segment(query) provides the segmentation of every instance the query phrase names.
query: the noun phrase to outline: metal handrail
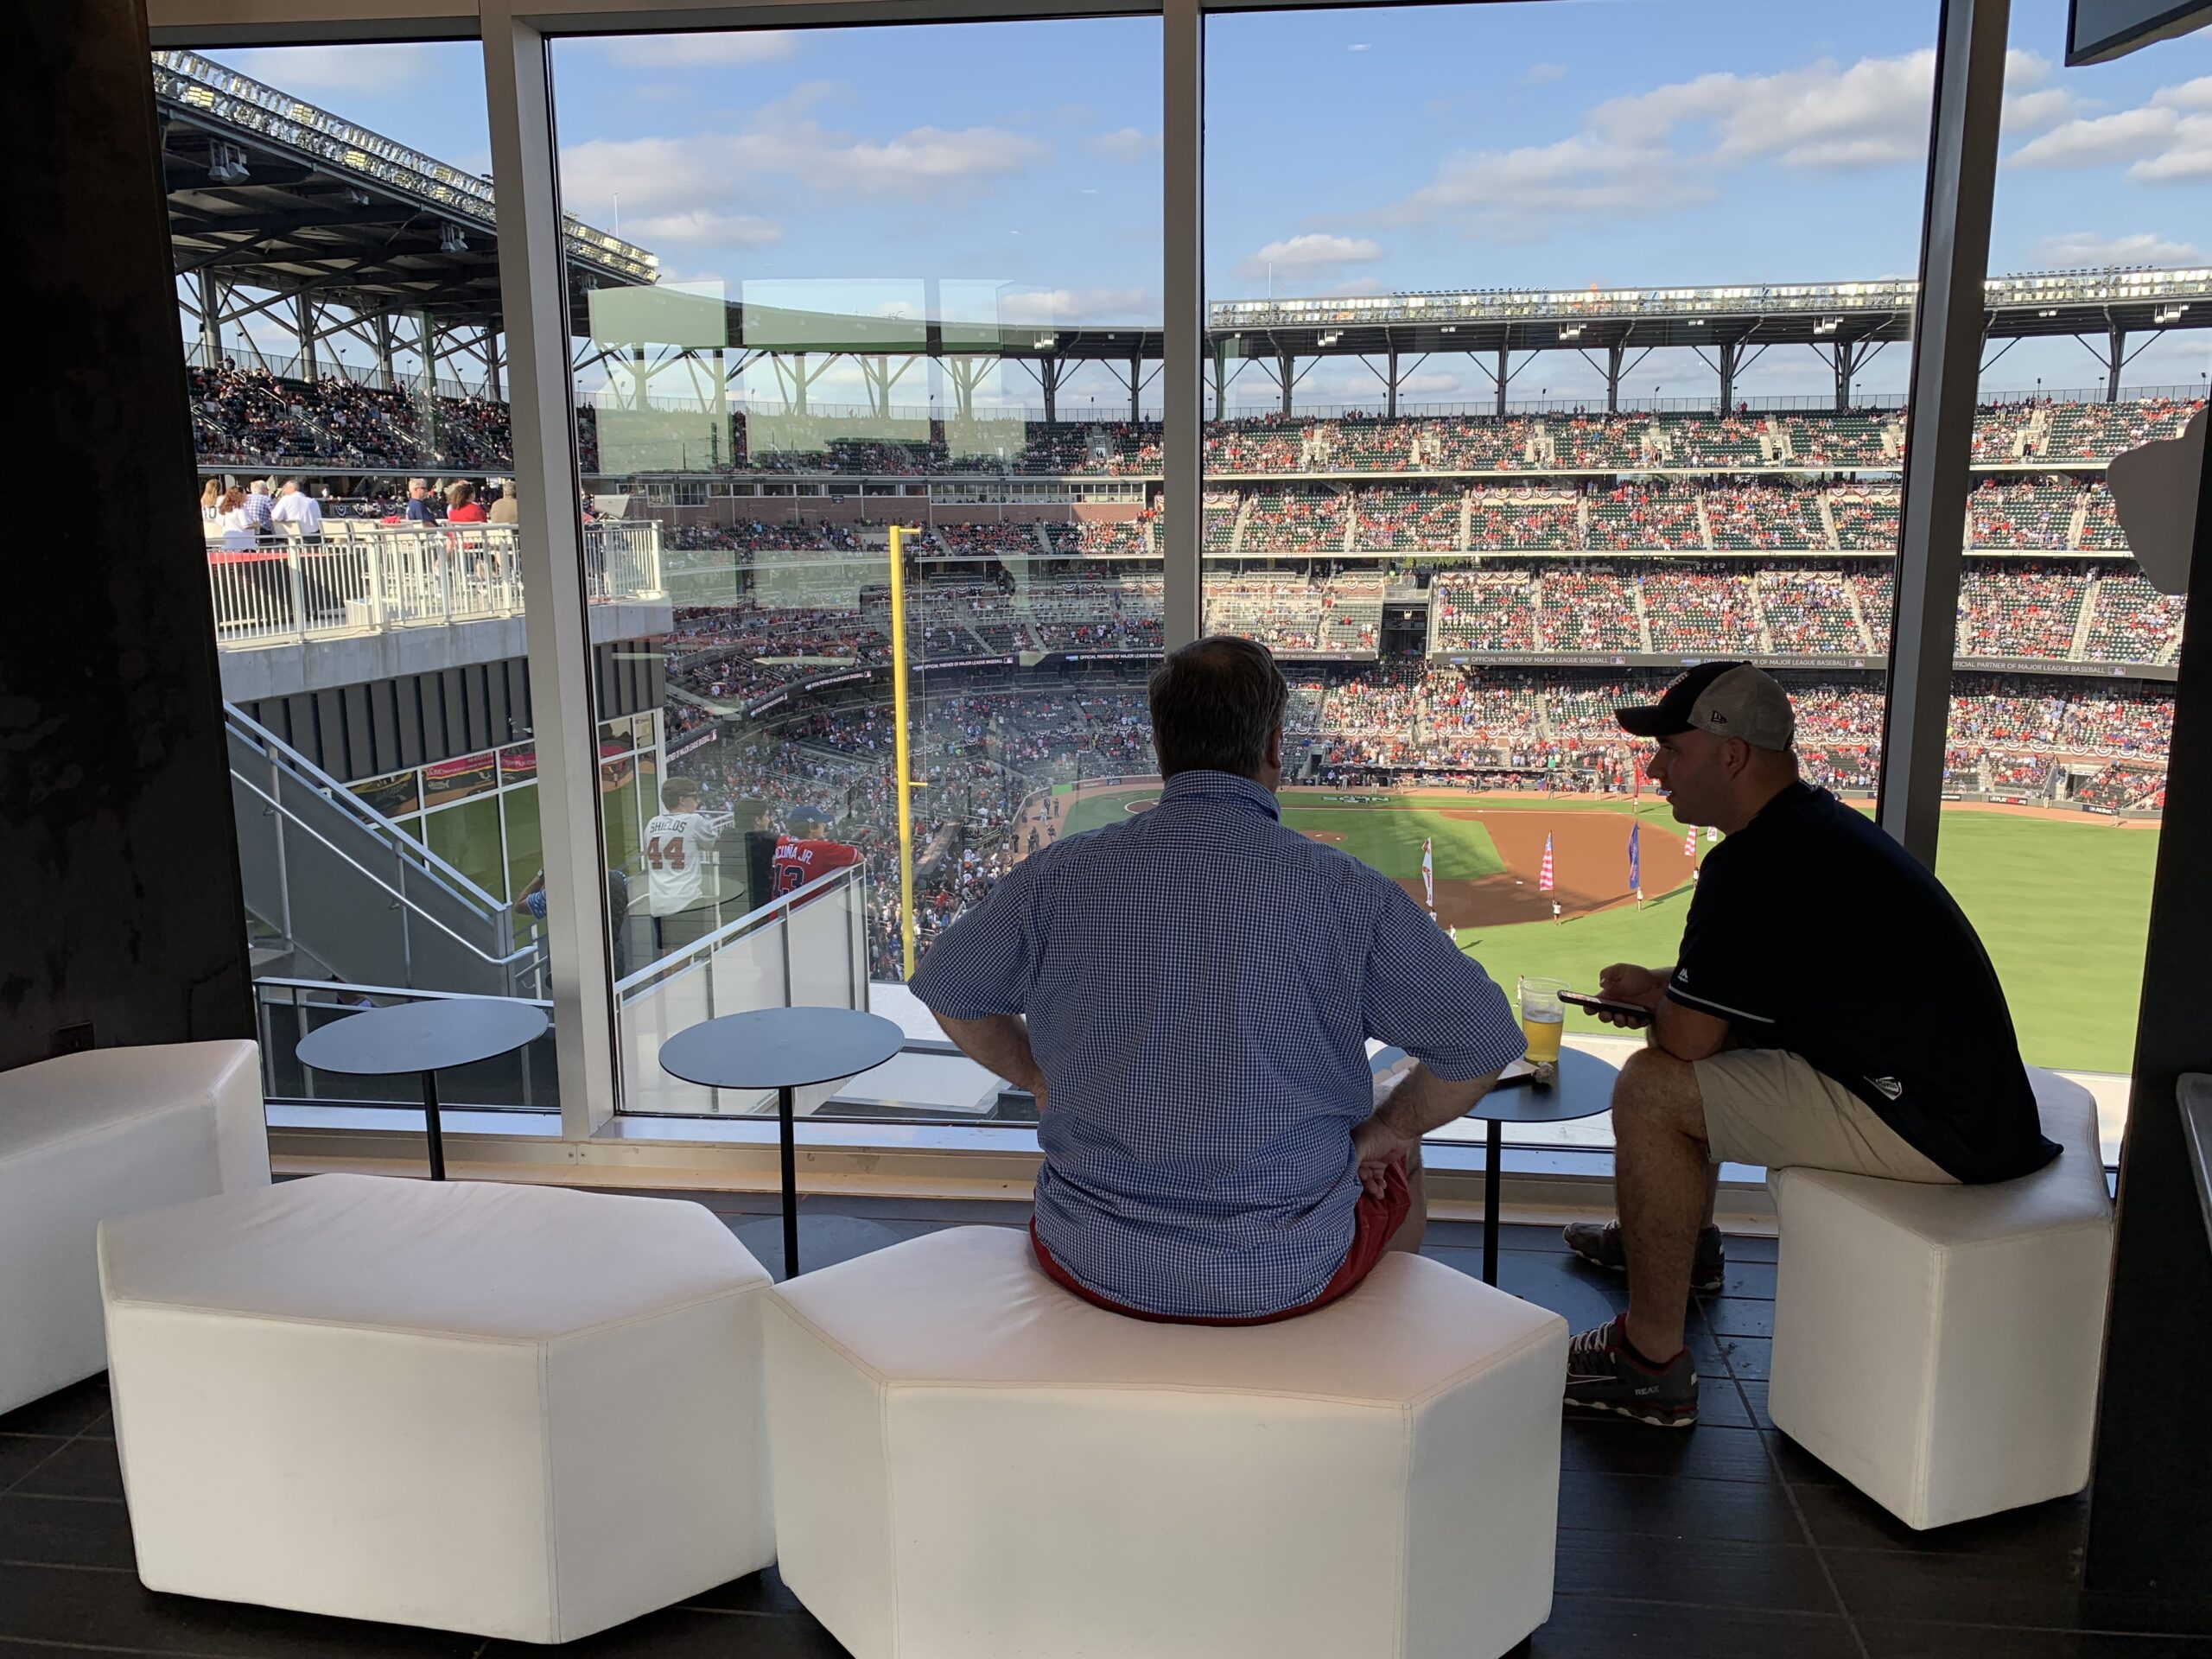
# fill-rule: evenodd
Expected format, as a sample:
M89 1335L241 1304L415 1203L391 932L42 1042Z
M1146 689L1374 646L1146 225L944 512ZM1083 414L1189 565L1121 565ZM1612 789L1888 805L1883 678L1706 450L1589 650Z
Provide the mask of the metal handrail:
M486 951L410 900L404 890L395 887L288 809L278 798L234 772L232 780L261 799L294 827L323 846L331 854L373 884L397 904L444 934L486 964L510 969L538 952L535 942L502 957Z
M825 873L791 893L749 912L685 946L637 970L615 983L613 988L618 1006L639 1000L640 994L696 967L729 942L760 929L779 918L787 919L791 911L804 902L849 885L860 886L864 883L864 864L856 862Z
M454 898L474 904L490 916L505 909L501 901L390 818L363 800L295 747L231 703L225 703L226 721L276 760L282 760L300 781L377 833L390 839L395 848L422 866L426 875L451 889Z

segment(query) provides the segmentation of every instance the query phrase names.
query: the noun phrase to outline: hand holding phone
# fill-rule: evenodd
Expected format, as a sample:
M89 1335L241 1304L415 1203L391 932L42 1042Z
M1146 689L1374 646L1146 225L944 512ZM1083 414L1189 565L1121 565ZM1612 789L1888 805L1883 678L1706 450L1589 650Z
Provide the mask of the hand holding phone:
M1571 991L1561 991L1559 997L1562 1002L1592 1013L1634 1021L1640 1025L1649 1023L1652 1017L1652 1010L1640 1004Z

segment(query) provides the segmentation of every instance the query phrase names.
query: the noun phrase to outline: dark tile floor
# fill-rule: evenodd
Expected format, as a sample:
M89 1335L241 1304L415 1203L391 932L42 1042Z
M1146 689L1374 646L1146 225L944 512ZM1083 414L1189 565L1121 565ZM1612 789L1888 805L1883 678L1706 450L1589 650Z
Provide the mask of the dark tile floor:
M1845 1659L2150 1659L2163 1654L2212 1659L2212 1605L2179 1605L2093 1596L2078 1586L2084 1506L2071 1500L1927 1535L1911 1534L1775 1432L1764 1410L1775 1273L1770 1241L1732 1240L1726 1292L1698 1309L1693 1336L1704 1381L1700 1427L1686 1435L1569 1418L1564 1433L1556 1611L1526 1650L1535 1656ZM0 1659L58 1659L72 1654L204 1655L214 1659L384 1655L467 1659L530 1651L515 1644L156 1595L137 1583L104 1384L96 1379L0 1418ZM718 1656L720 1659L834 1659L842 1652L768 1572L572 1647L594 1656ZM1577 1330L1608 1317L1623 1299L1619 1283L1573 1263L1549 1230L1509 1228L1500 1274L1505 1287L1561 1313ZM950 1224L1021 1224L1026 1205L888 1199L810 1200L809 1211L880 1222L884 1241ZM1462 1271L1479 1272L1479 1226L1447 1223L1431 1229L1430 1254ZM754 1229L773 1200L719 1193L701 1198L738 1227Z

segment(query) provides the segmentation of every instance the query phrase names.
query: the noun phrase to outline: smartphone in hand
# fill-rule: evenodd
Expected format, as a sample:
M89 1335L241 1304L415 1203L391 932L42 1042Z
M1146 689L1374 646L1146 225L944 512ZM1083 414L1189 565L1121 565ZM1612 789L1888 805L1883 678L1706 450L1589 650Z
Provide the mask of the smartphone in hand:
M1559 994L1560 1001L1594 1013L1604 1013L1648 1021L1652 1018L1652 1010L1640 1004L1571 991L1563 991Z

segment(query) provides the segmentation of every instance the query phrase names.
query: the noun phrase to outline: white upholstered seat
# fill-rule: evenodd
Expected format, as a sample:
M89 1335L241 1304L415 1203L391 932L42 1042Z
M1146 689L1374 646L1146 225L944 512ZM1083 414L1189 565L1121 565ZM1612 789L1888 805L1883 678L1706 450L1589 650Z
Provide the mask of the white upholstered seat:
M1549 1616L1567 1328L1558 1318L1433 1262L1393 1254L1357 1291L1325 1310L1270 1326L1211 1329L1139 1322L1086 1305L1044 1277L1020 1231L963 1228L918 1239L778 1287L765 1314L780 1571L789 1586L858 1659L1046 1659L1075 1655L1193 1659L1474 1659L1506 1651Z
M2112 1218L2094 1101L2082 1087L2031 1067L2044 1134L2064 1148L2059 1160L2020 1180L1977 1186L1926 1185L1800 1168L1770 1173L1781 1234L1769 1408L1775 1425L1911 1527L1927 1529L2077 1492L2088 1480L2111 1249Z
M326 1175L107 1224L99 1236L118 1438L142 1580L156 1590L546 1643L588 1635L762 1567L773 1559L759 1395L759 1303L769 1278L716 1217L695 1204L533 1187Z
M0 1072L0 1413L100 1371L105 1363L96 1232L101 1220L213 1194L266 1186L269 1178L257 1048L247 1040L96 1049Z

